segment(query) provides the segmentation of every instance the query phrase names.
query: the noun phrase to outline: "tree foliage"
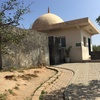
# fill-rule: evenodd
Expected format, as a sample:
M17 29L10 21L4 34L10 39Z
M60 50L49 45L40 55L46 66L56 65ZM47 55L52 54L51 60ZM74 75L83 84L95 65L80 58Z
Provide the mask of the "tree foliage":
M0 33L1 39L0 44L3 44L4 46L4 44L9 42L12 43L18 43L18 41L21 36L17 34L12 34L11 31L7 31L6 28L9 26L18 26L20 23L19 22L22 18L23 15L29 12L30 12L29 6L31 5L29 5L26 7L24 7L24 3L22 2L18 2L18 0L8 0L8 1L1 4L0 13Z
M19 35L17 34L13 34L11 30L9 31L5 30L10 26L17 26L21 23L18 22L23 19L22 17L23 15L28 13L30 12L30 8L29 8L32 3L27 6L24 6L24 2L22 1L23 2L16 0L8 0L4 2L0 5L0 69L2 69L2 54L3 52L1 51L5 49L7 44L10 43L10 44L15 43L15 44L19 42L21 42L19 41L23 38L24 34Z
M2 23L0 26L1 27L11 25L15 25L15 26L19 25L19 20L23 19L22 18L22 14L23 15L27 13L30 12L29 6L31 5L29 5L26 7L24 7L24 3L22 2L23 3L19 2L17 1L19 0L8 0L8 1L1 4L0 13L0 23Z
M100 16L98 16L98 19L97 17L96 21L100 26Z

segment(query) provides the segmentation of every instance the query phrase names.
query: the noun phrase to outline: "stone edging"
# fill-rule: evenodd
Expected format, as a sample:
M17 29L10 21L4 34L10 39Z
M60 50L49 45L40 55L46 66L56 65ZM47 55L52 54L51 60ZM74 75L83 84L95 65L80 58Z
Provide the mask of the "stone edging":
M56 71L57 73L51 77L51 78L46 81L41 85L39 87L35 92L33 98L32 96L32 100L39 100L39 98L41 94L41 92L45 90L51 83L52 85L52 81L53 83L57 78L58 77L62 74L61 73L57 68L51 67L45 67L48 69Z

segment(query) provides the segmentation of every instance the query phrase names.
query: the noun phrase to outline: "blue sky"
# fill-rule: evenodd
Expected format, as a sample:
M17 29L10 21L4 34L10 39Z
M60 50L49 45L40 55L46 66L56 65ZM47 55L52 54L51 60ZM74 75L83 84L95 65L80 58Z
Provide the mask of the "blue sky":
M25 28L27 28L28 29L38 17L46 13L47 13L48 5L50 8L50 12L55 14L62 18L65 21L81 18L85 17L89 17L96 27L100 30L100 26L98 26L98 25L95 20L96 20L96 19L100 14L100 0L23 0L25 4L26 5L32 3L30 2L34 2L31 6L31 8L30 6L31 12L28 14L23 16L24 20L22 21L20 21L20 27ZM92 38L92 44L99 45L100 45L100 35L94 35ZM0 3L6 0L0 0ZM22 0L18 0L20 1Z

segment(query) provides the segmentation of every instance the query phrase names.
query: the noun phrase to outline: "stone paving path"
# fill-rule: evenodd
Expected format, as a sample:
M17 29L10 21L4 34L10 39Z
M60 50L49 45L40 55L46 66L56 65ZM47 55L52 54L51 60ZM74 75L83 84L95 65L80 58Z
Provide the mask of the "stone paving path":
M60 77L56 77L58 78L51 84L50 85L50 86L45 89L45 93L47 90L47 94L43 96L42 100L63 100L63 93L66 87L69 83L73 76L73 72L69 70L56 68L62 73L58 76Z
M44 90L47 91L47 94L43 96L42 100L100 100L100 63L71 63L69 64L65 64L54 66L56 67L60 70L61 73L60 77ZM71 71L65 69L69 69L73 71L74 71L74 77ZM63 69L59 69L60 68L65 68Z
M66 87L66 89L64 93L65 99L63 100L100 100L100 63L73 63L69 64L65 64L57 66L58 67L68 68L74 71L75 73L74 77L73 78L70 83L70 85Z
M79 84L77 83L88 84L89 81L94 80L100 80L100 63L72 63L70 64L65 64L57 66L57 67L61 67L70 69L74 71L75 73L75 74L72 81L70 82L72 83Z

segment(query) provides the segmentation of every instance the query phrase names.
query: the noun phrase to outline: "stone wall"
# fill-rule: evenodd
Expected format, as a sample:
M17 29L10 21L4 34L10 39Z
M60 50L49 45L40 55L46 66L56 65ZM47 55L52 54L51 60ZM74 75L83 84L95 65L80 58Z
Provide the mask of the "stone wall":
M49 58L48 43L48 38L46 33L37 32L33 30L27 30L14 27L11 27L10 30L15 33L17 34L21 34L25 33L25 38L22 39L20 43L20 45L10 44L9 43L7 47L8 51L9 54L5 54L7 55L3 54L2 56L3 62L3 67L27 67L36 66L42 64L49 65Z

